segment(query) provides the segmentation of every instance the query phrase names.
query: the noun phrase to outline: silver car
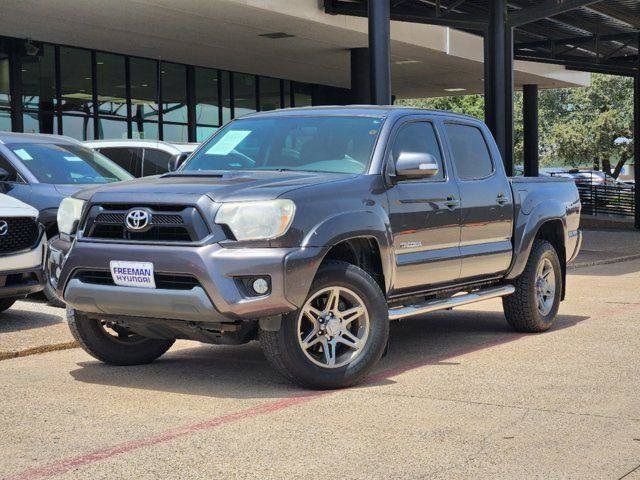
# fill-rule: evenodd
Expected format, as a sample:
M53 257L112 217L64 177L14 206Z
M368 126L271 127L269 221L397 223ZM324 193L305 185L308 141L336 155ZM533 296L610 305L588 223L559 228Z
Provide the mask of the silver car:
M174 143L152 140L132 140L122 139L120 140L101 140L84 142L84 145L104 155L136 177L141 177L162 174L174 169L184 161L200 145L196 143Z

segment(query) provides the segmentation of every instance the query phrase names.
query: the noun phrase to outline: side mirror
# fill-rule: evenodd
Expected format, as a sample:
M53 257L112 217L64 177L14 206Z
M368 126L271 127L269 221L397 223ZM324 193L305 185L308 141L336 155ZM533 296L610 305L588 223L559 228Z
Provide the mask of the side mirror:
M1 167L0 168L0 181L8 181L11 175L9 172Z
M396 162L396 175L399 177L417 178L430 177L437 175L439 171L439 167L436 159L432 154L417 152L401 152Z
M168 171L170 172L174 172L179 169L179 168L184 162L188 156L189 155L182 154L178 154L180 155L175 156L169 161L168 166Z

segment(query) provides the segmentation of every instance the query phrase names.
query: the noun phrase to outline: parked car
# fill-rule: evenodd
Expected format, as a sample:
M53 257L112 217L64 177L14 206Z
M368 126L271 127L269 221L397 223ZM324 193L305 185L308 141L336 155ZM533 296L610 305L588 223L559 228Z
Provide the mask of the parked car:
M85 146L99 152L107 157L136 177L150 176L167 173L170 169L171 164L177 165L183 162L200 145L196 143L171 143L162 141L142 140L128 140L101 140L84 142Z
M80 142L67 137L48 135L0 132L0 193L4 193L31 205L39 211L39 221L44 225L48 239L54 238L58 235L57 210L62 199L88 186L132 179L132 176L102 155L83 146ZM62 306L51 286L46 284L44 292L51 303Z
M43 289L44 279L42 269L46 240L44 228L38 221L38 210L13 198L6 195L0 194L0 313L6 311L19 299Z
M606 186L617 187L625 189L634 188L629 184L619 180L601 171L595 170L586 170L573 169L569 170L560 170L548 172L548 175L552 176L570 178L574 180L577 185L596 186Z
M269 361L289 379L312 388L340 388L357 382L374 366L387 346L389 321L502 296L506 320L519 332L541 332L551 328L565 293L566 263L576 256L582 239L579 227L580 203L576 186L569 179L507 177L496 145L487 127L477 119L452 113L389 107L326 107L265 112L243 117L224 126L175 173L82 191L65 200L59 214L63 235L51 245L55 259L53 281L68 305L68 320L73 335L88 353L109 364L130 365L151 362L166 352L177 338L235 345L258 338Z

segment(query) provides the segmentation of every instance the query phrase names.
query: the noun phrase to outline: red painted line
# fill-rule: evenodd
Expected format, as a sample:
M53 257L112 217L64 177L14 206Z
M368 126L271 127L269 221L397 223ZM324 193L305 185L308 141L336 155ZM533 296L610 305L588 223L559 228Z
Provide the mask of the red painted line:
M315 392L307 394L290 397L274 402L264 403L255 407L224 415L202 422L168 430L158 435L134 440L91 452L87 454L56 462L40 467L25 470L15 475L6 478L6 480L33 480L46 478L65 473L75 468L91 464L143 448L168 442L181 437L192 435L200 431L210 430L225 425L233 423L249 418L276 412L294 406L304 404L319 396L330 393L331 392Z
M322 391L318 392L310 392L285 398L277 401L265 403L243 410L213 418L206 421L168 430L160 434L123 443L91 452L86 454L55 462L39 467L27 469L3 480L34 480L47 478L65 473L75 468L92 464L147 447L169 442L173 440L241 421L247 419L280 411L292 407L305 404L317 398L337 392L338 391ZM530 334L513 333L494 338L465 347L436 354L417 362L385 370L368 378L366 383L370 384L388 378L447 359L469 354L480 350L512 342ZM630 310L628 306L624 308L609 310L608 314ZM561 325L560 329L574 326L578 321Z
M106 460L113 457L170 441L254 417L272 413L295 406L304 404L319 397L334 393L337 391L318 391L289 397L273 402L264 403L251 408L213 418L207 421L168 430L158 435L126 442L68 459L55 462L45 466L27 469L3 480L35 480L47 478L62 474L76 468ZM510 342L522 337L522 334L509 334L457 350L438 353L420 361L395 368L385 370L368 378L365 383L374 383L383 379L395 376L405 372L432 364L447 358L455 357L501 344Z

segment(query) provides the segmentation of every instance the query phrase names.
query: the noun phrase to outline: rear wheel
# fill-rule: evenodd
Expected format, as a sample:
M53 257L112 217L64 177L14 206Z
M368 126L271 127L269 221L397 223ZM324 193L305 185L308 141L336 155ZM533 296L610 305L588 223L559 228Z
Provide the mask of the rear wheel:
M173 344L175 340L153 339L141 336L129 331L123 327L100 320L89 318L84 314L73 309L67 307L67 316L71 333L85 351L95 358L106 363L117 365L136 365L150 363L165 353Z
M0 299L0 313L1 313L7 310L13 306L13 305L17 300L18 299L11 298L8 298L4 299Z
M509 324L517 331L532 333L546 331L551 327L558 312L562 289L562 274L560 262L555 248L548 242L544 240L536 240L533 246L527 264L523 273L514 283L516 290L514 294L502 298L505 316Z
M358 382L381 357L387 344L389 329L387 306L385 298L377 283L363 270L347 263L334 261L328 263L319 270L304 304L299 310L283 317L280 330L276 332L260 331L260 340L267 359L287 378L306 387L323 389L342 388Z

